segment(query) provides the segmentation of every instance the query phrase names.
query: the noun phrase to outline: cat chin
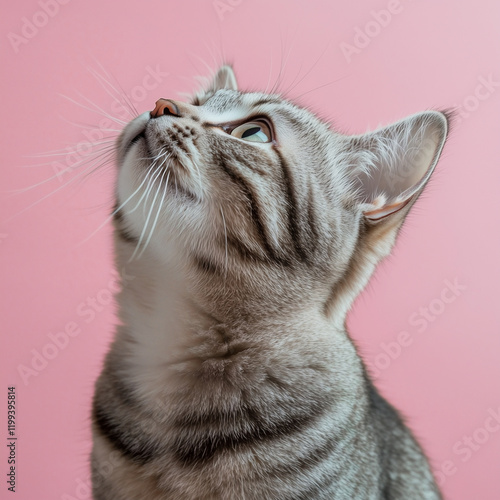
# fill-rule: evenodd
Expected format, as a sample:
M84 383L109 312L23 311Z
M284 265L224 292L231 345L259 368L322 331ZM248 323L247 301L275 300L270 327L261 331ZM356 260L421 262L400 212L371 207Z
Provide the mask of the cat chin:
M142 249L146 242L149 249L145 255L150 255L150 249L155 254L162 255L164 249L175 241L180 244L182 236L190 238L205 217L201 208L202 203L198 195L181 181L176 182L172 175L167 179L168 173L183 168L176 165L170 166L168 170L158 171L156 176L147 176L148 169L138 161L138 156L133 150L120 167L116 195L116 205L120 207L120 212L126 232L130 236L129 241L122 242L133 250L137 247L136 258L143 254Z

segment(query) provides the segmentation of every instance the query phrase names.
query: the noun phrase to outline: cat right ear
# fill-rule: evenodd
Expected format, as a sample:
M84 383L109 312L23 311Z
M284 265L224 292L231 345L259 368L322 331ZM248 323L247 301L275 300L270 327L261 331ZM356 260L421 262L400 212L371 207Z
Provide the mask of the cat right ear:
M192 99L191 104L196 105L201 105L205 102L216 92L221 89L238 90L237 80L233 68L229 65L222 65L213 76L211 80L205 85L203 89L196 93Z
M427 111L409 117L394 124L364 135L351 137L349 141L348 158L351 168L350 175L355 196L362 206L365 218L373 222L377 222L401 210L415 200L422 191L433 171L438 160L448 134L448 115L435 111Z

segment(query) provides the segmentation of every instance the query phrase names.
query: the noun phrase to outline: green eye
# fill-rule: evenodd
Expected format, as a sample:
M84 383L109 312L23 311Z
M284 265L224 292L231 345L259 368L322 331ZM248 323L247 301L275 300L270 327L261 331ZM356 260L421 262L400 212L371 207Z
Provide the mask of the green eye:
M271 131L269 127L266 123L259 121L260 122L254 121L256 122L249 122L241 125L232 130L231 135L240 139L252 142L256 142L265 143L272 141L272 136Z

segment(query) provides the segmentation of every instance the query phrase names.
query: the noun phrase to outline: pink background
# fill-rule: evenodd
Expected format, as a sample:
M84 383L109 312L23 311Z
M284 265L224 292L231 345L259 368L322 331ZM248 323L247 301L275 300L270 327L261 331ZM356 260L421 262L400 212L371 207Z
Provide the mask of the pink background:
M108 300L113 287L112 254L109 224L83 243L106 218L111 208L114 167L104 166L86 178L82 166L36 187L55 173L54 165L73 166L69 152L88 147L88 137L100 138L100 117L63 98L61 94L83 103L84 96L115 117L120 110L86 67L103 72L98 63L116 78L140 111L151 110L159 97L175 97L196 87L195 78L226 58L233 62L242 87L262 89L276 81L281 68L283 90L336 123L340 129L358 133L424 109L454 107L460 112L434 179L409 218L393 255L379 270L349 318L349 326L383 393L404 413L429 455L447 499L500 499L500 426L490 415L500 415L500 325L498 298L500 241L498 199L499 185L500 50L499 36L500 4L495 0L477 2L420 0L331 1L259 0L109 2L62 0L4 2L1 25L3 135L1 190L10 191L35 186L24 193L2 196L0 225L2 349L1 435L6 436L7 385L17 386L18 500L88 499L89 409L93 385L115 325L114 306ZM61 350L51 351L49 334L61 333L69 323L80 331ZM34 374L22 380L18 368L29 367L36 352L48 355ZM8 472L5 447L0 462L2 477ZM463 286L458 292L446 291L448 281ZM159 69L156 79L146 78L149 69ZM349 58L344 54L349 43L356 49ZM87 299L97 298L93 316ZM10 498L2 480L0 497ZM56 149L65 153L34 157ZM397 338L409 339L397 347Z

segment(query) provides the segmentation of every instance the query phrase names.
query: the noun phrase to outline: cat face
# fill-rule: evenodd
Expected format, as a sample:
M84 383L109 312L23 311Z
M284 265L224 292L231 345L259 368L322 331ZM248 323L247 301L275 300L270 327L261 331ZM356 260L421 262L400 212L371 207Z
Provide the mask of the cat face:
M117 190L117 241L130 261L152 258L183 268L198 291L214 300L236 301L282 311L302 306L321 307L328 315L337 307L346 308L365 284L376 263L389 252L404 217L431 175L447 135L447 118L439 112L421 113L378 131L359 136L345 136L337 133L312 113L275 95L239 92L232 69L224 65L218 72L209 88L196 95L190 104L161 98L153 111L140 115L126 127L117 144L119 171Z

